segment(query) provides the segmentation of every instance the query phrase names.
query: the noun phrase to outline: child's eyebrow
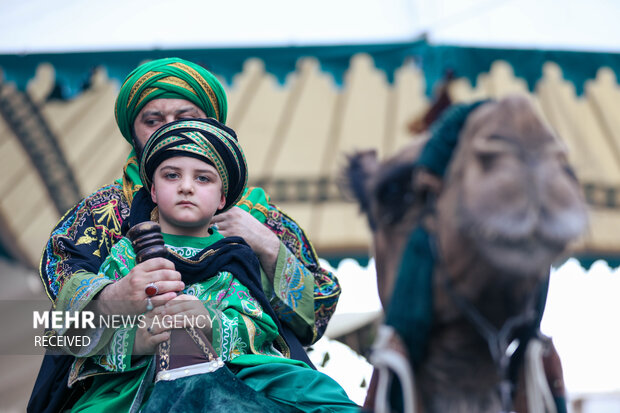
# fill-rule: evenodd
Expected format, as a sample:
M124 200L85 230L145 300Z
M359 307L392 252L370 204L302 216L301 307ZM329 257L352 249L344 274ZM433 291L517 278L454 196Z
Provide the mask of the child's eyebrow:
M217 172L210 169L194 169L193 168L192 173L197 174L197 173L202 174L220 175ZM163 172L168 170L179 171L183 168L173 165L166 165L161 168L162 173Z
M173 170L176 171L180 170L180 168L175 166L169 165L167 165L163 167L162 166L161 171L169 170Z

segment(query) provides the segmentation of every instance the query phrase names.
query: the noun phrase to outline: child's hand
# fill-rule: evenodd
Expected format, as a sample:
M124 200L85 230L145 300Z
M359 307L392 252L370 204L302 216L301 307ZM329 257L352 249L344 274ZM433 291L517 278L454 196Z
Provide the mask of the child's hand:
M152 302L155 307L160 306L177 296L177 292L183 290L185 286L181 279L181 274L175 270L174 264L169 260L162 258L153 258L135 266L126 276L104 288L98 297L98 310L105 314L139 314L145 312L147 301L146 286L153 282L159 293L152 298Z
M173 323L173 328L178 328L193 327L201 329L210 340L213 318L205 307L202 301L195 296L186 294L182 294L167 302L164 306L159 307L164 314L169 317L168 321ZM163 319L166 320L165 316Z
M144 325L140 325L136 332L132 354L133 355L142 355L155 353L158 345L170 338L170 329L165 327L162 322L154 322L154 318L162 319L163 312L161 306L160 306L145 314L145 321Z

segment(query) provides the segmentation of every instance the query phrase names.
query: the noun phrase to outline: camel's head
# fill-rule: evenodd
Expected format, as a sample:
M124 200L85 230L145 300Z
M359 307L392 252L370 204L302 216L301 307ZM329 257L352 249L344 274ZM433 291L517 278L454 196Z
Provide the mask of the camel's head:
M444 246L452 240L465 243L472 247L496 269L524 275L532 275L548 268L564 250L568 243L583 232L587 223L586 210L579 184L567 160L566 149L536 114L532 105L526 98L512 97L496 102L485 103L470 113L463 128L444 180L442 192L438 201L439 229ZM459 248L455 243L445 251ZM460 233L455 237L454 230Z
M348 184L371 223L380 297L385 307L388 303L405 241L432 201L436 199L435 229L439 235L442 258L459 267L454 272L466 269L473 259L478 263L482 259L495 270L523 275L544 275L569 243L583 232L587 222L585 205L578 182L567 161L566 149L536 114L530 102L522 97L511 97L500 101L484 103L469 113L462 128L453 133L459 134L456 147L452 152L443 150L448 166L444 176L424 167L424 159L420 160L421 152L427 153L427 139L413 142L392 158L380 163L373 151L359 153L351 157L345 173Z

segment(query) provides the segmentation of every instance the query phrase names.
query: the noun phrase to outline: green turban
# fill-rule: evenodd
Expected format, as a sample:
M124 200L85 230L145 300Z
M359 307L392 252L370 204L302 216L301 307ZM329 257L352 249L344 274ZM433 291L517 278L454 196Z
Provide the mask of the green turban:
M222 85L213 74L197 64L178 58L163 58L140 65L128 75L121 88L115 104L115 115L117 123L122 134L128 142L133 143L133 123L141 109L149 102L155 99L169 98L174 99L183 99L191 102L204 111L207 117L214 118L225 124L227 113L227 98Z
M224 208L220 212L227 210L236 204L241 197L247 184L247 165L244 154L238 142L235 132L231 129L211 118L212 119L189 119L172 122L158 129L149 139L145 145L140 162L140 176L146 190L150 192L156 168L166 159L179 156L193 157L214 166L220 176L222 183L222 188L226 201Z

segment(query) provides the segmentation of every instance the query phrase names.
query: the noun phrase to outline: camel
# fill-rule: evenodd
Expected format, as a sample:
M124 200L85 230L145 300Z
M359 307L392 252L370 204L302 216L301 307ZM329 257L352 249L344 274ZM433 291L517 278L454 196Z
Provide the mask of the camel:
M392 357L392 367L399 371L405 411L442 412L492 412L507 411L530 412L557 411L552 397L563 396L561 365L555 349L538 331L551 266L565 251L570 242L580 236L587 226L587 212L579 183L568 162L566 148L538 116L528 98L512 96L504 99L450 108L429 139L413 142L396 156L380 164L374 151L360 152L351 156L344 172L349 191L355 196L371 226L380 298L386 312L386 327L372 356L382 364L382 354L401 355L411 363L401 363ZM373 388L383 391L383 399L394 402L394 392L386 396L385 372L373 378ZM371 390L365 406L378 401L376 412L393 410ZM424 282L423 268L429 263L428 287ZM428 307L429 317L419 317L424 306ZM540 389L541 378L552 387ZM410 366L414 376L406 376Z

